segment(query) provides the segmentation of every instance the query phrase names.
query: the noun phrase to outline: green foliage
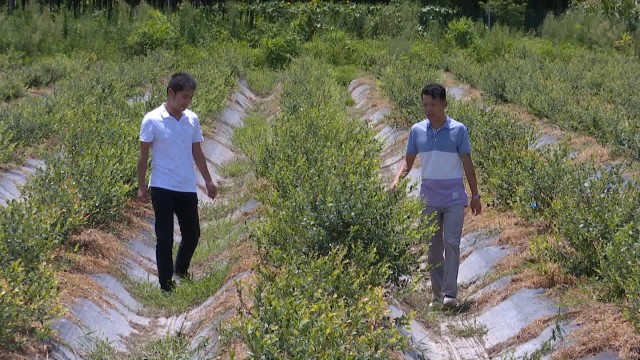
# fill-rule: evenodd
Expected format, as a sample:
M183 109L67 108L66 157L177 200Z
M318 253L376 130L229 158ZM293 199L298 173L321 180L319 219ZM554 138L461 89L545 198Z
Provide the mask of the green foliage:
M530 127L523 126L515 123L507 113L484 109L477 104L465 104L457 102L450 102L449 112L452 117L461 121L467 125L472 142L474 161L479 169L480 184L490 190L493 198L493 205L509 209L525 199L519 199L517 189L524 184L530 183L527 179L530 174L526 172L525 166L533 161L532 156L528 149L533 140L534 130ZM509 146L505 146L508 142Z
M602 14L597 12L586 12L577 10L575 11L570 11L560 16L549 15L545 19L540 30L542 36L548 38L563 42L570 42L579 44L593 48L609 48L613 47L616 40L620 39L625 30L625 25L617 21L613 20Z
M471 52L475 61L481 64L485 63L493 59L502 57L512 51L516 42L514 38L515 36L514 31L507 26L496 24L491 27L486 34L482 37L482 41L476 41L471 46Z
M479 4L486 14L490 12L492 21L506 25L516 28L523 28L525 24L525 14L528 2L527 0L490 0L483 2L482 0Z
M146 12L144 19L141 23L137 24L131 35L127 38L127 46L130 52L135 55L144 55L160 47L164 47L171 48L177 39L176 34L176 30L167 16L158 10L151 9Z
M427 83L437 82L441 75L441 71L432 65L437 62L438 47L433 46L428 46L424 45L420 47L413 47L409 53L401 55L394 61L390 61L380 70L380 78L381 86L394 104L394 123L403 126L408 126L414 123L418 120L424 118L424 114L422 108L421 90Z
M246 79L249 86L253 92L259 96L266 96L270 94L274 90L280 76L278 72L268 68L256 67L258 68L252 68L247 71L247 75Z
M259 113L250 113L244 120L244 127L235 130L233 136L233 144L237 146L248 158L255 166L257 161L263 157L266 145L271 141L272 133L272 128Z
M579 10L591 14L601 14L627 27L631 30L634 30L640 23L640 11L635 0L606 0L595 2L590 2L582 0L575 1L575 7Z
M10 161L14 157L14 153L16 146L14 140L14 135L12 131L4 122L0 122L0 164L4 164Z
M248 118L245 127L236 133L234 140L247 154L255 166L256 174L268 184L259 195L260 201L268 207L267 215L255 231L255 238L259 245L263 262L258 271L257 285L253 293L253 308L245 310L234 329L248 345L256 358L328 359L332 358L361 359L387 359L390 351L406 348L406 342L389 319L385 317L385 307L380 285L390 280L395 282L400 275L416 273L421 240L431 235L433 230L420 221L420 202L407 199L404 192L389 193L380 185L378 175L380 146L362 123L348 119L344 109L344 88L337 83L329 65L312 58L295 59L285 74L281 104L281 115L275 119L270 131L263 119Z
M278 36L271 38L266 37L261 39L261 46L264 52L264 64L273 69L280 69L287 65L300 51L301 45L300 39L294 34L282 34Z
M421 8L418 17L420 26L422 30L426 29L430 26L442 26L452 21L457 12L456 10L446 7L435 5L429 5Z
M604 256L601 260L600 268L604 276L610 283L609 287L614 291L614 294L622 297L626 300L625 307L625 312L640 332L640 266L637 261L640 256L640 244L638 240L640 237L640 228L637 221L633 221L618 229L611 243L607 244L604 250Z
M475 25L473 21L469 18L464 17L453 20L448 23L445 38L450 42L461 48L466 48L472 45L477 36L474 29Z
M33 63L29 66L23 68L25 82L27 87L40 87L47 86L66 76L79 71L79 63L75 62L63 55L57 55L50 58L44 58Z
M243 53L242 45L224 44L213 44L206 48L185 47L180 51L181 55L177 62L178 67L192 74L199 84L190 109L198 113L201 125L209 125L213 116L219 114L225 107L229 91L235 87L237 79L245 74L249 61L248 54ZM157 102L163 102L166 95L166 84L157 90L162 91Z
M335 65L340 65L345 66L353 63L356 55L356 49L353 44L353 41L347 33L343 31L331 31L315 37L312 41L305 43L303 47L304 53L317 58L322 59L326 62Z
M338 84L345 87L358 76L358 71L356 67L352 65L345 65L343 66L339 66L332 68L332 74Z
M51 265L44 263L36 268L25 268L23 262L19 260L8 262L2 259L0 270L0 342L6 350L17 348L35 334L43 335L49 331L47 327L49 320L61 312L56 302L57 294L57 286L54 276L54 272ZM31 328L33 323L38 324Z
M54 275L53 260L49 254L56 245L58 227L55 220L55 207L45 205L35 205L13 202L5 209L0 210L0 343L6 348L17 348L31 335L47 331L48 322L61 312L56 302L58 290Z
M600 269L600 261L604 260L604 250L613 240L618 230L635 219L635 211L640 203L640 198L637 191L630 188L626 185L617 171L599 171L595 174L587 169L582 169L579 173L565 179L559 195L554 201L552 212L553 223L561 237L570 243L572 251L568 253L561 253L563 264L573 273L579 275L596 275Z
M380 267L361 268L348 261L345 250L336 249L323 257L290 255L277 268L267 267L260 268L258 284L252 292L254 299L254 306L248 313L244 313L236 327L241 337L251 350L253 358L324 359L390 359L390 353L407 347L406 340L397 330L393 321L385 317L386 305L381 288L371 286L371 279L384 278L385 269Z
M0 38L0 53L4 53L8 51L17 51L23 53L28 56L32 56L38 54L53 54L57 49L63 34L62 29L62 22L56 21L57 15L46 8L41 8L39 4L34 3L30 3L28 7L16 12L11 17L4 14L0 14L0 33L3 34Z
M20 97L25 93L26 88L24 84L23 74L16 72L12 71L4 74L0 72L0 100L4 101Z
M18 146L23 146L36 143L43 140L52 133L54 125L49 121L52 109L52 101L37 97L29 97L6 108L0 110L0 123L5 124L7 130L11 135L11 139Z
M184 312L204 302L223 284L229 273L230 267L226 264L219 264L215 265L211 265L205 271L205 276L201 279L192 281L186 280L182 281L178 287L169 296L156 285L148 281L137 282L132 284L132 293L147 309L154 310L159 310L167 314L172 314Z
M631 34L627 32L624 32L619 39L615 41L614 46L615 49L622 52L627 52L631 50L634 44L634 40Z
M566 130L584 132L593 136L601 142L614 145L621 152L634 158L640 157L640 139L637 135L639 125L635 120L640 102L635 94L640 88L637 81L633 81L627 74L640 70L640 66L626 55L613 52L592 51L569 44L559 44L549 40L532 39L516 34L511 35L511 41L519 45L499 46L504 50L493 52L490 31L470 48L463 50L454 48L444 57L442 66L501 101L512 102L526 107L530 113L550 120Z

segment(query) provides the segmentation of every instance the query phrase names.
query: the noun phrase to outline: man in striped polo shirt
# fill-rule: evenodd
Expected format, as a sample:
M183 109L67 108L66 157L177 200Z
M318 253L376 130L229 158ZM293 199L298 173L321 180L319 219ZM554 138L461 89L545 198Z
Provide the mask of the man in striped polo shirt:
M435 303L442 300L444 306L452 307L457 305L457 278L459 266L460 244L465 211L468 202L473 214L478 215L482 210L473 161L471 157L471 145L465 125L447 116L445 112L447 105L445 88L439 84L428 84L423 88L421 93L426 119L413 125L409 136L406 156L392 185L392 189L396 188L399 181L406 176L412 167L417 155L420 155L422 179L420 195L425 204L424 215L430 216L439 224L437 233L431 238L428 253L428 262L431 266L430 274ZM466 176L472 196L469 203L463 182L463 169Z

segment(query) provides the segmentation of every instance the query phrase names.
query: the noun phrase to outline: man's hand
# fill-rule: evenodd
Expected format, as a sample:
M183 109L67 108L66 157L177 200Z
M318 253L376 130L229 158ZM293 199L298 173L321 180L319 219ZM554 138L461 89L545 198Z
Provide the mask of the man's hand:
M140 188L139 187L137 194L137 200L143 203L148 203L149 201L149 194L148 190L144 187Z
M216 186L213 182L214 181L209 181L207 182L206 183L207 194L211 199L215 199L217 195L218 191L218 190Z
M470 203L470 207L472 211L472 214L476 215L480 215L482 211L482 205L480 200L478 199L472 198L471 202Z

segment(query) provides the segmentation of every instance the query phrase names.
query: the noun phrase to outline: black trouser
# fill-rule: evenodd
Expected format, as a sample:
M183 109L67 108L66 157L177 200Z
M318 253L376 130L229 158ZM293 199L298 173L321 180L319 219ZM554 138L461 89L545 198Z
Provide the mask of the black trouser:
M174 268L172 258L174 223L174 212L177 216L182 238L179 247L175 263L175 273L179 276L186 275L200 236L200 231L198 213L198 201L196 193L175 191L156 187L151 187L151 195L155 216L155 230L157 239L156 252L159 282L162 289L169 290Z

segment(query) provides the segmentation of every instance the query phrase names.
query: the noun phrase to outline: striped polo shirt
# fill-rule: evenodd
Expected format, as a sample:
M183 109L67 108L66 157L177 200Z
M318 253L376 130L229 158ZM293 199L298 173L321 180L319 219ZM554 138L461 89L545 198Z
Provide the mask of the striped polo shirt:
M463 183L463 167L461 155L471 153L471 147L467 129L465 125L447 116L445 124L438 129L432 128L430 121L426 119L412 126L408 140L407 153L419 155L422 163L422 181L420 193L421 198L426 201L428 206L438 206L467 205L468 200Z

